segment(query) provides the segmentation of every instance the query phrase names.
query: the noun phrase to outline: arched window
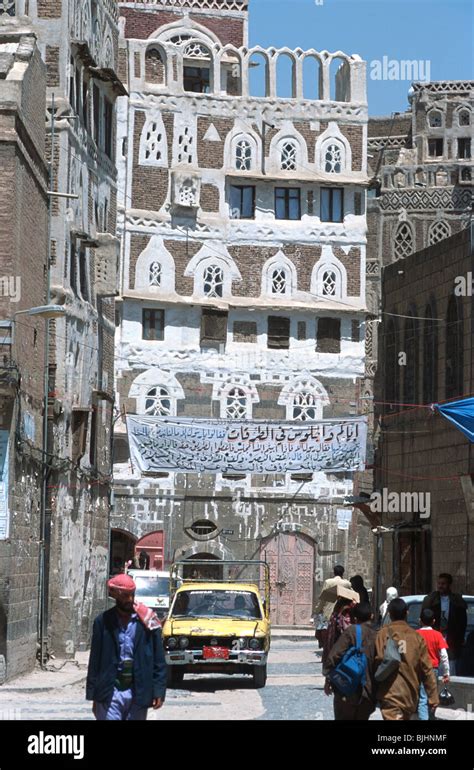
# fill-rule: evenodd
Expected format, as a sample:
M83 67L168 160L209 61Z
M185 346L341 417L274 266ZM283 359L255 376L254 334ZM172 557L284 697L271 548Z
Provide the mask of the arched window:
M464 108L458 111L458 120L459 126L465 127L470 125L471 123L471 114L469 109L465 108Z
M429 245L433 245L442 240L449 237L451 234L451 229L448 223L441 221L436 221L430 226L429 233L428 237Z
M157 386L147 391L145 403L145 413L154 416L167 416L172 414L170 393L166 388Z
M407 404L413 404L417 403L418 387L418 339L416 322L415 318L408 318L405 322L404 345L404 350L406 357L406 362L404 368L404 378L403 401Z
M413 235L410 225L405 222L403 222L398 225L394 239L394 256L395 260L404 258L412 254L414 250Z
M318 413L318 409L317 396L311 392L302 390L294 395L293 402L293 419L299 421L305 421L316 420Z
M292 171L297 169L297 162L298 148L297 143L291 140L287 140L282 143L281 149L281 169L285 171Z
M235 148L235 166L237 171L252 171L252 151L253 145L249 140L244 138L238 141Z
M155 261L150 264L149 273L149 286L161 287L162 267L160 263Z
M328 270L323 273L322 282L322 296L331 296L333 297L337 295L337 291L338 285L337 277L335 272L331 270Z
M430 127L434 128L441 127L443 123L443 116L441 111L432 109L428 114L428 123Z
M248 406L247 402L248 398L246 393L242 388L234 387L228 391L226 398L226 418L231 419L246 419L248 412Z
M344 149L342 145L336 142L332 142L325 145L324 166L325 173L341 173L344 165Z
M423 402L428 404L436 401L438 390L438 352L437 329L436 323L434 317L432 306L429 304L426 308L424 315L423 338Z
M223 297L224 277L224 271L219 265L211 264L205 268L203 276L203 289L205 296L212 297Z
M446 350L445 359L446 363L445 378L445 385L446 399L457 397L461 397L463 392L463 362L464 358L463 341L463 326L462 311L460 303L457 297L452 296L449 301L447 314L446 327Z
M397 329L393 319L389 319L386 329L385 346L385 362L384 385L385 399L387 406L398 403L399 387L399 370Z
M165 67L163 57L159 49L153 46L152 46L147 49L145 56L145 80L149 83L160 85L165 83Z
M277 268L272 272L271 293L276 295L280 294L286 294L287 288L287 271L283 268Z

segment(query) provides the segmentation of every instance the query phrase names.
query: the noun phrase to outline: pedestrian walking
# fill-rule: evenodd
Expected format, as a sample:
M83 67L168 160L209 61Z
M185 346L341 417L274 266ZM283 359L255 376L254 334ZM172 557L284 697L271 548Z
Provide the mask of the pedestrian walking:
M461 594L453 593L452 589L453 577L448 573L442 573L438 575L437 590L426 596L422 605L422 609L431 609L434 613L436 629L442 633L448 644L448 655L450 663L450 675L456 676L458 662L461 658L464 646L467 623L467 605Z
M340 598L336 603L332 614L329 620L328 625L327 633L325 637L322 655L322 664L324 670L330 652L339 638L351 623L351 619L350 615L351 609L357 604L352 599Z
M93 701L93 712L97 720L146 720L148 707L159 709L163 705L166 691L167 670L161 634L161 624L154 611L134 599L136 584L129 575L120 574L108 580L109 595L116 600L116 606L100 614L94 621L86 688L86 699Z
M435 621L433 610L427 609L422 610L420 619L422 627L416 631L424 638L436 678L441 675L444 684L449 684L449 662L447 650L448 646L446 641L440 632L433 628ZM429 721L429 716L428 697L424 685L421 683L418 710L418 718L422 721Z
M380 612L379 619L379 625L382 626L387 625L390 621L390 617L388 613L388 606L392 600L398 598L398 590L393 586L386 589L386 598L384 602L380 605L379 612Z
M323 584L318 603L314 611L314 615L322 614L327 621L329 621L334 609L337 600L329 601L323 596L332 589L336 589L338 585L350 590L352 590L351 582L343 577L345 571L343 565L336 565L334 568L334 577L326 579Z
M341 635L328 654L323 674L327 677L324 691L327 695L334 691L334 717L336 721L367 721L376 707L374 674L375 658L375 640L377 632L372 623L372 610L369 603L365 602L353 607L350 613L352 624ZM365 681L358 686L356 692L350 695L344 695L331 685L330 678L331 672L335 670L349 651L357 645L357 626L361 627L361 641L360 648L366 658L365 675Z
M361 575L356 575L350 578L350 583L352 588L355 592L359 594L359 603L366 603L370 604L369 595L367 590L364 584L363 579Z
M436 680L426 644L422 636L406 623L408 607L402 599L398 598L390 602L388 609L391 622L379 630L375 642L376 653L375 662L375 676L377 683L376 694L384 720L408 720L417 713L419 697L420 684L424 684L427 693L429 707L434 711L439 704ZM398 651L398 662L393 666L394 658L387 660L391 653L388 643L392 639ZM380 681L383 666L392 671L387 677Z

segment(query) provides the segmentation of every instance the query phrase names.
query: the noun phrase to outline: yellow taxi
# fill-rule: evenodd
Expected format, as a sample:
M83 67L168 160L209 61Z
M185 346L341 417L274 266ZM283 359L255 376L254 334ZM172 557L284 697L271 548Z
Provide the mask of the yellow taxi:
M263 562L218 562L223 574L222 579L214 580L179 577L179 566L189 563L182 562L176 563L171 567L171 604L169 613L163 627L163 639L168 670L168 686L175 687L181 685L185 673L251 674L256 688L265 687L267 672L267 660L270 646L269 567ZM249 564L258 571L256 582L248 582L244 576ZM264 598L262 599L259 585L264 582ZM194 561L195 572L201 562ZM210 562L203 562L207 567Z

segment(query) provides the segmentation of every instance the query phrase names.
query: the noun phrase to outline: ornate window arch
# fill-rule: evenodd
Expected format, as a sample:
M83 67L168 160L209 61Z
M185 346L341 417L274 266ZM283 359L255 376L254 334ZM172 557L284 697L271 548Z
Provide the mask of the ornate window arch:
M248 391L241 386L231 386L226 389L225 397L221 402L221 408L224 407L225 411L224 417L227 419L241 420L251 418L252 406Z
M273 138L270 145L269 155L270 155L269 167L276 172L286 171L291 172L308 166L308 155L306 142L303 136L298 132L290 121L285 121L281 129Z
M149 165L168 168L168 145L166 132L162 117L157 113L146 120L141 133L139 151L139 165Z
M400 222L396 228L393 240L393 249L394 259L397 260L405 258L414 252L414 237L411 225L407 222Z
M135 274L134 289L142 289L156 293L169 294L175 292L175 264L172 256L165 246L161 236L152 236L144 251L139 255L135 269Z
M218 401L220 405L220 417L223 419L251 419L253 404L259 402L259 398L257 390L254 383L249 381L249 375L238 375L226 373L222 373L217 381L215 375L211 375L211 380L204 375L201 382L212 382L213 386L212 399Z
M129 398L136 399L136 408L137 414L145 414L157 416L177 416L177 401L186 398L181 385L173 373L156 368L152 368L137 376L130 387Z
M287 384L282 390L277 404L286 406L286 419L299 421L320 420L323 416L323 410L330 402L326 390L319 381L312 376L308 375L297 379Z
M292 138L281 140L280 147L280 168L284 171L294 171L298 169L299 153L299 144Z
M253 136L239 134L234 136L232 142L232 164L234 169L240 172L247 172L255 170L257 159L257 144Z
M281 250L264 264L262 271L262 294L269 297L276 296L281 296L290 297L297 291L297 273L294 264L285 255Z
M166 85L166 59L161 47L153 43L147 47L145 54L145 82L155 85Z
M472 116L471 109L465 105L459 107L456 111L458 125L461 127L466 127L471 125L472 121Z
M444 116L442 111L435 108L428 111L427 120L429 127L434 128L442 127L444 122Z
M315 161L318 169L326 173L332 174L336 174L348 172L352 171L352 152L350 143L342 133L337 123L333 121L330 121L326 130L318 138L316 142L316 148Z
M190 261L184 273L185 277L194 277L194 296L205 297L223 298L232 296L232 282L241 280L241 276L236 264L223 243L219 242L214 245L212 244L204 245L200 250Z
M428 236L428 241L429 245L433 245L444 239L449 237L451 234L451 229L450 224L442 220L437 220L430 225Z
M347 297L347 273L343 264L334 256L331 246L324 245L322 249L322 255L320 259L313 268L311 283L311 293L319 297L342 298Z

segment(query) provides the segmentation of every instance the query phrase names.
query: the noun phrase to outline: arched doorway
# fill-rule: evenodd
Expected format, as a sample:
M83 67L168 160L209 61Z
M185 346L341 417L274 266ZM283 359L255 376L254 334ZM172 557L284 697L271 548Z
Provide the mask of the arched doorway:
M314 542L310 537L298 532L281 532L264 540L261 547L261 558L267 561L270 569L270 595L271 619L274 624L286 626L297 625L308 625L311 620L313 601L315 548Z
M131 534L123 530L116 529L112 529L111 534L110 559L110 574L113 575L123 572L128 561L134 558L136 538Z
M135 553L139 558L143 552L147 556L145 568L149 569L162 570L164 569L164 531L155 531L145 535L136 542L135 549Z
M193 578L213 581L214 580L221 580L223 577L223 570L218 557L212 554L206 553L197 553L185 560L189 562L189 566L184 566L183 571L183 578L188 579ZM196 565L191 564L194 561L208 561L209 565L204 565L200 564Z

